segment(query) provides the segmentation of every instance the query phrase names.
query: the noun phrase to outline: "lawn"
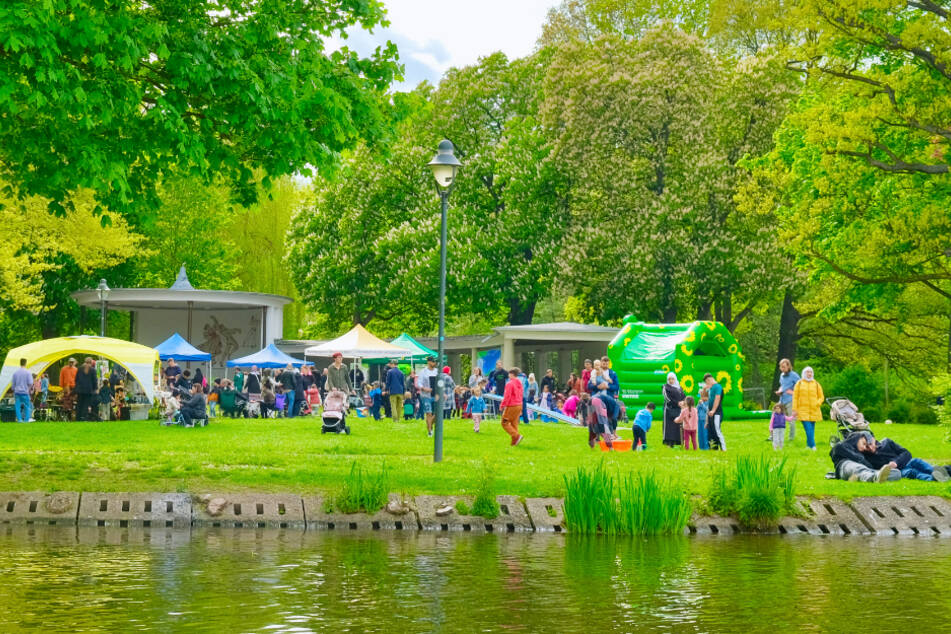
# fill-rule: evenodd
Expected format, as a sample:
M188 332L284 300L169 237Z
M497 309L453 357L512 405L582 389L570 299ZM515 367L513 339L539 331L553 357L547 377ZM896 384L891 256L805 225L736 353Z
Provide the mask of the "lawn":
M250 490L301 493L337 489L355 461L377 470L385 461L392 492L454 494L472 492L484 459L496 475L497 493L530 497L563 495L563 474L604 459L608 468L623 471L649 469L678 480L692 493L706 494L714 465L740 452L772 452L765 421L728 421L724 428L730 452L688 452L661 446L659 424L648 433L650 448L647 452L606 454L587 448L587 431L565 425L535 423L524 429L525 442L514 449L496 421L485 422L481 434L473 434L469 421L447 420L444 463L432 464L432 444L421 421L397 424L388 420L377 422L353 418L353 436L321 435L319 419L312 418L282 420L213 420L209 428L164 428L154 421L95 423L53 423L3 424L0 428L0 490L173 491L205 492ZM885 485L850 483L823 479L831 468L826 441L835 428L831 422L820 423L816 434L823 444L816 453L806 450L801 428L794 447L783 450L797 470L798 493L814 495L935 494L951 497L950 485L907 481ZM918 456L938 464L951 464L951 444L942 441L944 430L936 426L880 425L873 427L879 437L890 436ZM629 428L620 433L630 439Z

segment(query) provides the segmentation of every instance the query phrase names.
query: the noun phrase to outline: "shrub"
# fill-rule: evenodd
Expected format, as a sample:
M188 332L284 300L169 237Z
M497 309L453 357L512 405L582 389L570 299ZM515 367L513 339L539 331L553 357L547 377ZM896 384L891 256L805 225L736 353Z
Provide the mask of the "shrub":
M817 373L816 378L823 386L826 396L845 396L859 407L862 411L871 407L880 406L882 395L881 377L876 373L872 373L862 365L854 364L844 368L838 373L825 379Z
M915 423L926 425L937 425L939 421L937 413L931 407L914 410L912 416Z
M387 504L388 488L388 477L385 462L381 465L380 472L373 474L364 472L363 468L355 461L351 467L350 473L344 482L342 490L335 500L335 506L338 511L347 514L362 511L372 514L383 508Z
M564 514L566 527L574 533L590 534L599 532L615 533L616 517L614 510L614 479L605 474L603 462L593 469L579 467L573 475L565 475L566 493L564 503Z
M464 500L460 500L456 502L455 507L456 511L461 515L469 515L471 511L470 507L469 507Z
M494 487L494 477L487 462L483 462L483 466L478 485L475 498L471 508L471 514L475 516L480 516L487 519L493 519L499 516L500 510L495 494Z
M727 466L718 468L714 473L710 491L711 508L720 515L735 515L745 527L764 528L775 523L785 513L795 511L795 468L788 468L786 457L776 458L766 454L754 456L740 456Z
M892 403L887 413L887 418L891 419L894 423L908 423L912 422L911 413L911 405L906 401L900 400Z

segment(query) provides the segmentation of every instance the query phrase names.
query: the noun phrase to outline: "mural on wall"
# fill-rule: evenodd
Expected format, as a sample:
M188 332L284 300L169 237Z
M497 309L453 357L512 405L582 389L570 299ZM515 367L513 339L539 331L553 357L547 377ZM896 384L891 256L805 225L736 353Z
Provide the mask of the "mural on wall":
M203 328L204 341L196 347L213 355L213 364L222 365L229 359L233 358L239 347L237 337L241 332L241 328L230 328L221 322L213 315L209 315L209 321Z
M252 315L249 327L242 342L243 347L256 349L260 347L261 341L261 335L260 328L261 320L258 315Z

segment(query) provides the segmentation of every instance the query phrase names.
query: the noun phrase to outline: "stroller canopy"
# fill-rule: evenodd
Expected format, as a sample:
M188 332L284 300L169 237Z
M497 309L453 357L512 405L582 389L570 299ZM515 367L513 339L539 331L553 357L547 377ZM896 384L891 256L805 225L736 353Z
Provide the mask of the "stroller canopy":
M300 367L303 365L313 365L313 363L291 357L278 349L274 344L269 344L267 347L256 353L240 358L227 361L227 367L234 367L239 366L243 367L256 366L260 368L282 368L290 364L296 367Z

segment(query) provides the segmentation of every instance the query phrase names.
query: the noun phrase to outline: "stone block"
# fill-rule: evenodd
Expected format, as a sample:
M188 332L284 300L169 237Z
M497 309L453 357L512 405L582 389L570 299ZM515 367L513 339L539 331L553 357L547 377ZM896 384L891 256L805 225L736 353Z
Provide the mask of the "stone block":
M526 509L536 532L565 532L564 509L563 500L558 498L528 498L525 502Z
M741 527L738 520L734 518L717 516L718 515L705 516L695 515L690 520L685 530L685 534L708 535L724 535L728 536L744 532Z
M463 501L468 505L472 504L473 498L460 496L416 496L415 502L421 528L426 531L493 532L499 533L514 532L530 532L534 530L531 521L520 500L514 496L501 496L497 497L501 512L499 517L492 519L468 515L460 515L455 508L456 502ZM438 516L435 511L447 506L453 508L446 516Z
M305 521L301 497L289 494L240 494L222 493L220 494L204 494L193 498L193 524L198 525L216 527L305 528Z
M815 499L802 497L797 500L804 510L805 517L785 517L780 520L778 528L780 534L787 535L866 535L872 533L853 509L837 498L829 498Z
M191 525L192 505L190 495L183 493L90 493L84 492L81 497L79 515L79 525L84 526L114 527L187 528Z
M951 537L951 503L944 499L936 496L922 496L890 497L859 497L852 500L851 506L855 511L874 532L880 535L925 535Z
M53 493L37 492L2 492L0 496L0 522L5 523L42 524L68 524L75 525L80 504L80 494L76 492L57 492Z
M407 508L407 512L400 514L393 514L385 508L373 514L360 513L346 514L338 512L332 510L328 512L328 497L321 495L303 497L304 513L308 530L405 530L418 531L420 527L413 498L406 498L403 502ZM401 501L400 495L390 494L388 499L390 503L399 505Z

